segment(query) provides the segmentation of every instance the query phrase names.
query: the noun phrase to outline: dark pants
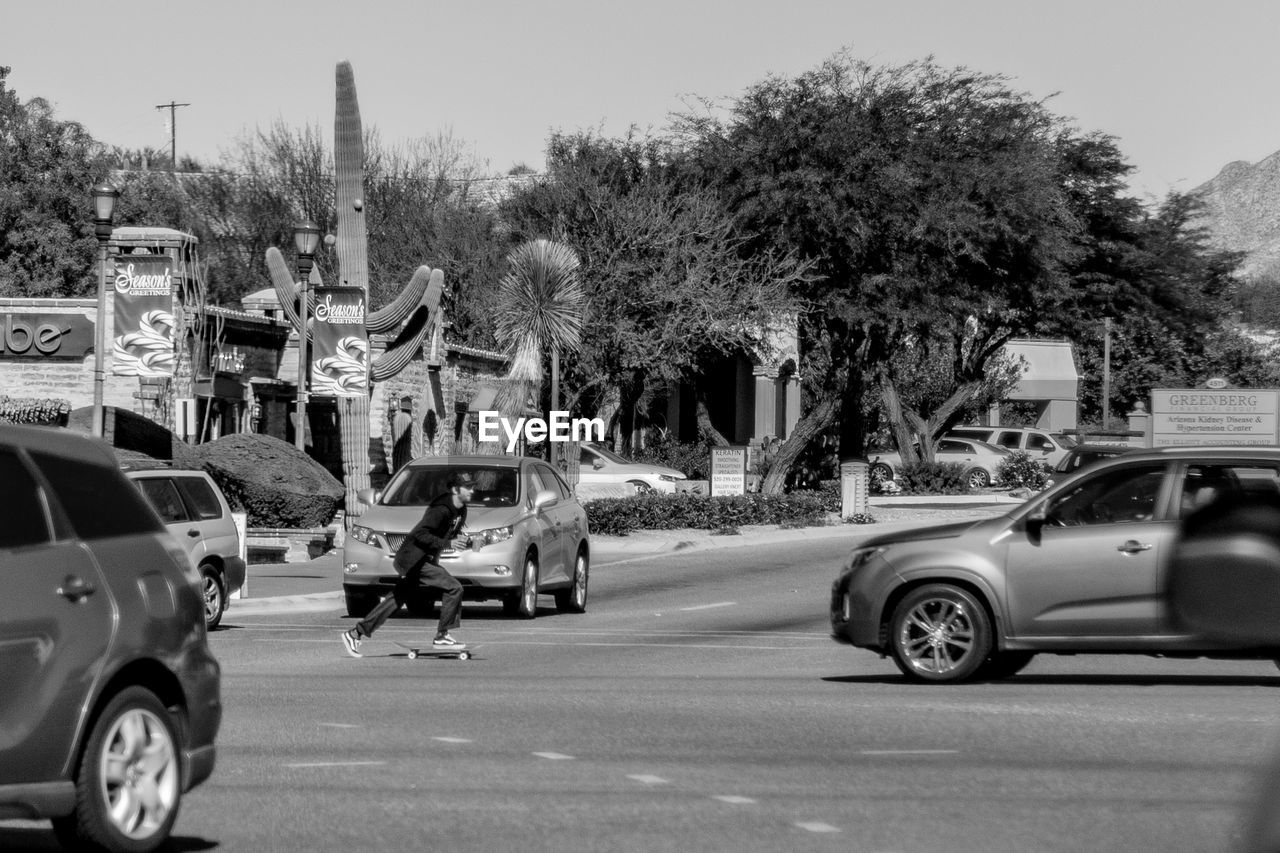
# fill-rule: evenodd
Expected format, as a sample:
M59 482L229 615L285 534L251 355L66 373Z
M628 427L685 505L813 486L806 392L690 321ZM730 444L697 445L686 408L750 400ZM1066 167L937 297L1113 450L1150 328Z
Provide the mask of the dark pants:
M439 589L443 591L437 633L442 634L458 626L463 593L463 587L447 570L428 561L419 568L415 568L399 579L391 594L384 597L356 627L359 637L369 637L395 612L423 588Z

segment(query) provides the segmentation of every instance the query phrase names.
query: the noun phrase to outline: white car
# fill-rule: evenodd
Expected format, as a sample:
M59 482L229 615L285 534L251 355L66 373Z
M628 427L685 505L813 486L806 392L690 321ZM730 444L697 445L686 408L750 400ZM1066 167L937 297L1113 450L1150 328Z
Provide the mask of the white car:
M1066 435L1028 427L999 427L966 425L952 428L946 432L945 437L977 440L1013 451L1022 450L1032 458L1042 461L1052 467L1057 465L1077 443L1075 439Z
M1008 449L969 439L943 438L936 443L935 458L938 462L957 463L965 467L965 479L970 488L982 488L988 486L996 480L996 471L1000 463L1011 454ZM894 480L904 461L898 452L870 452L869 456L871 464L869 474L873 481Z
M677 470L658 465L633 462L599 445L584 442L579 448L579 485L611 484L615 485L632 484L638 493L656 492L675 493L677 481L686 480L686 475Z

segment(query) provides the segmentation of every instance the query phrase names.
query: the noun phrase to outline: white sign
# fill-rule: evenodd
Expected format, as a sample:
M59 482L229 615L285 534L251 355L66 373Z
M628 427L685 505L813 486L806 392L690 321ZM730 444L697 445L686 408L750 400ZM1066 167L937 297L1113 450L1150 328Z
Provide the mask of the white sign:
M714 496L721 495L740 495L746 493L747 447L717 447L711 449L710 495Z
M1187 445L1274 445L1278 443L1278 412L1280 408L1280 389L1240 389L1217 389L1152 390L1151 398L1152 447Z

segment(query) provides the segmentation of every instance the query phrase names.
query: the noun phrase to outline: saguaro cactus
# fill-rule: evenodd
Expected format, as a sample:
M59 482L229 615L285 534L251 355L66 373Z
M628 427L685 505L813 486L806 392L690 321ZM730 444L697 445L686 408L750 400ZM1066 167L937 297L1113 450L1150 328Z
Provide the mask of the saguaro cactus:
M410 363L433 324L443 289L443 271L424 265L416 270L409 283L393 302L378 311L367 313L366 328L370 335L398 332L386 351L369 364L369 393L356 397L338 397L347 519L361 515L362 508L354 495L370 485L370 396L374 383L394 377ZM368 305L369 279L363 179L363 136L352 67L347 61L337 64L335 126L336 244L340 285L362 288ZM266 251L266 263L284 313L302 333L297 307L300 291L281 252L273 246ZM309 284L322 284L317 270L313 268ZM314 317L309 299L307 317Z

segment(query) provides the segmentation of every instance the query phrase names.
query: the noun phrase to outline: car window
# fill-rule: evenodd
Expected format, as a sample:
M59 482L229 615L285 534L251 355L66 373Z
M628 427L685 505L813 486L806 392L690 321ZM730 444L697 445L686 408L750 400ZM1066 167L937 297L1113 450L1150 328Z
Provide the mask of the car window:
M566 498L573 498L573 491L564 477L557 471L553 470L553 474L562 494Z
M1152 520L1165 469L1163 464L1128 467L1104 472L1087 478L1053 500L1046 509L1046 517L1050 523L1062 526L1080 526L1115 523L1130 523Z
M1276 495L1280 487L1275 466L1238 464L1217 465L1195 464L1187 467L1180 492L1180 515L1185 516L1219 499L1230 495L1255 494Z
M52 487L55 497L65 512L76 534L85 540L163 531L156 515L138 490L130 485L117 469L32 451L31 457Z
M543 480L536 466L531 465L528 469L528 494L530 498L535 498L539 492L546 490L550 490Z
M390 484L380 503L389 506L425 506L449 491L448 484L451 474L461 471L471 473L477 482L469 506L504 507L515 506L518 496L517 469L508 467L427 465L405 468Z
M599 458L596 454L584 446L580 448L580 454L579 459L580 465L589 467L593 466L595 458Z
M182 495L191 514L197 519L204 520L221 518L223 513L222 505L209 482L200 477L182 476L174 478L178 488Z
M542 464L537 464L535 468L544 487L556 494L559 499L565 499L569 496L570 492L560 479L556 472L549 466Z
M165 523L175 523L189 520L187 511L175 484L170 478L142 478L134 481Z
M25 547L49 542L51 537L44 505L38 486L34 478L14 452L0 449L0 483L4 483L4 488L0 490L0 549Z
M1028 435L1027 448L1030 450L1036 450L1053 451L1055 448L1053 443L1048 437L1034 433Z
M992 443L1002 447L1013 449L1018 449L1020 445L1021 433L1016 431L1001 431L997 437L996 441Z
M960 453L968 453L973 452L972 446L963 441L948 439L943 439L938 442L937 448L937 452Z

